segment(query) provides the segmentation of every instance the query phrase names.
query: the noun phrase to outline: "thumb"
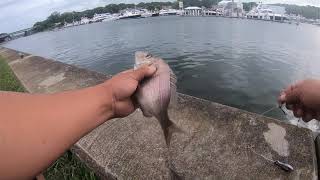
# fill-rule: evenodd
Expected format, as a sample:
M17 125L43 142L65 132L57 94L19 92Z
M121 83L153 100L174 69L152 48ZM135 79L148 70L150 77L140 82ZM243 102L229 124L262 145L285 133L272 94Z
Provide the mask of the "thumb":
M148 77L152 76L156 71L158 69L154 66L156 65L150 64L152 65L145 65L141 67L136 70L133 71L132 76L135 80L139 81L139 82L145 78Z
M296 104L300 103L300 92L299 88L296 88L292 90L287 92L280 96L282 97L279 98L283 99L283 103L284 102L287 104Z

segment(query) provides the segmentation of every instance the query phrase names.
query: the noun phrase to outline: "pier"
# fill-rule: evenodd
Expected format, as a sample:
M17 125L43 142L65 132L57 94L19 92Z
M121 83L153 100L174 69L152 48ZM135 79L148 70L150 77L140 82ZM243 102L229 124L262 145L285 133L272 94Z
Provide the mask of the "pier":
M166 146L158 121L153 118L145 118L139 110L127 117L108 121L81 139L73 146L72 151L103 179L170 179L170 171L174 171L177 176L182 179L317 179L318 175L316 151L320 148L319 143L315 143L316 136L310 130L298 127L276 119L269 118L242 110L179 93L177 105L169 109L169 117L185 132L173 134L170 147ZM1 47L0 54L7 62L17 77L29 93L52 93L87 87L103 82L112 76L91 71L49 59ZM294 172L286 172L263 158L262 156L287 163L293 166Z

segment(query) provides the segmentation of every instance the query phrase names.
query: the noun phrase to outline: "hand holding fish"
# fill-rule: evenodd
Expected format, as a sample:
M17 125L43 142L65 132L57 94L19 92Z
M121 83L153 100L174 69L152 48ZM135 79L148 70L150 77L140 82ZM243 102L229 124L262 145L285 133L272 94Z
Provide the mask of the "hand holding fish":
M138 86L140 81L141 81L145 78L152 76L155 72L157 68L153 65L145 65L136 70L128 70L118 74L113 77L104 84L107 90L110 90L112 95L112 106L113 118L120 117L124 117L130 115L136 108L133 96Z
M313 119L315 119L320 120L320 80L310 79L308 79L289 86L282 92L278 98L279 105L280 104L284 104L285 102L287 109L288 109L292 110L295 116L299 118L301 117L305 122L307 122Z
M2 109L0 123L1 131L0 136L0 171L1 179L32 179L38 174L51 164L64 152L68 149L82 137L109 119L126 116L132 113L139 106L145 115L152 115L158 119L163 130L168 144L174 124L169 118L167 109L171 98L171 92L175 92L176 88L175 85L176 80L167 64L163 60L151 61L154 63L147 63L154 58L142 53L148 62L143 61L136 66L135 70L129 70L116 75L104 83L81 89L49 94L32 94L0 91L0 109ZM24 147L28 147L28 151L20 153Z

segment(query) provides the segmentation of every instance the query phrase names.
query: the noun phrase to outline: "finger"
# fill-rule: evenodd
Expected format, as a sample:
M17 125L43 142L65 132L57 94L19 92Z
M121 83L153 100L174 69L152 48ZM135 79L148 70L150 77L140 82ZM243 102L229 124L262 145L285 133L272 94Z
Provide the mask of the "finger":
M146 77L150 77L151 76L156 72L157 68L152 64L150 65L145 65L136 70L135 69L132 73L132 78L133 78L138 81L140 81Z
M279 105L286 103L291 103L287 101L288 97L288 93L290 97L289 96L289 101L291 101L291 98L290 100L292 93L295 93L299 87L301 83L301 82L297 83L296 83L287 87L285 90L282 90L278 98L278 101Z
M292 104L286 104L286 108L289 110L292 110L294 105Z
M299 108L295 109L293 112L295 117L299 118L303 117L303 110Z
M320 112L317 112L316 115L315 119L318 120L320 120Z
M282 92L286 94L287 93L294 90L295 89L299 88L303 81L299 81L299 82L293 84L286 88L286 89Z
M314 117L312 112L308 111L307 111L302 118L304 120L302 121L308 122L312 120L313 118Z
M288 104L299 104L300 102L300 92L299 88L294 88L296 89L293 89L282 95L281 94L280 100L281 98L282 102L284 102Z
M298 117L299 118L303 116L304 108L301 104L295 104L294 107L294 113L295 117Z

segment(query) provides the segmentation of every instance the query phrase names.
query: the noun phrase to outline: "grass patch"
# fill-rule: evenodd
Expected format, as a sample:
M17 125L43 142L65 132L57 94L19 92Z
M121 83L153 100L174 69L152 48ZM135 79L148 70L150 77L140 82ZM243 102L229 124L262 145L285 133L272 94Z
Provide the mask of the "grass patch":
M98 178L94 173L94 172L87 168L85 164L80 161L71 151L67 151L67 152L54 162L44 173L46 180L97 180ZM26 92L25 89L12 71L9 66L4 59L4 58L0 56L0 91Z
M1 56L0 57L0 91L8 91L23 92L25 91L24 87L21 84L17 79L14 74L11 70L9 66Z
M97 180L98 178L94 173L87 168L85 164L80 161L71 151L67 151L64 155L59 158L54 164L50 166L44 174L46 180Z

